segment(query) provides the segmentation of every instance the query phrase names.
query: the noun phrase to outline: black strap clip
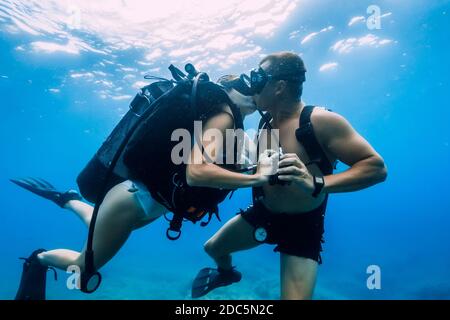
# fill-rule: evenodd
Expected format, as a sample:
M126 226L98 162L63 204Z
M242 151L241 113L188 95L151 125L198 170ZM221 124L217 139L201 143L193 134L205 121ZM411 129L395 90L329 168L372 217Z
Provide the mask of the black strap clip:
M216 216L218 220L218 221L222 222L221 221L218 211L218 208L216 207L215 209L209 212L208 213L208 219L207 221L203 221L199 224L203 227L207 226L210 222L211 221L213 216Z
M169 240L176 240L180 238L181 236L181 229L183 221L183 216L179 214L175 213L174 214L174 215L170 222L169 228L166 231L166 235Z

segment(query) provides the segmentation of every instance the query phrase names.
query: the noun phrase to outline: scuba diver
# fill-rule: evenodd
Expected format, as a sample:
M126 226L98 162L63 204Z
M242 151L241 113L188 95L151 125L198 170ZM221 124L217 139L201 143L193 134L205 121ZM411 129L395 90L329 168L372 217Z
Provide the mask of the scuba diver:
M170 139L172 129L183 125L192 126L191 119L202 119L203 132L212 127L224 133L228 129L235 130L242 127L243 118L257 110L252 98L243 95L233 88L242 86L240 78L232 75L220 78L217 84L198 77L182 81L166 93L160 95L163 102L150 104L151 116L143 117L138 129L128 135L133 138L122 143L126 148L121 161L129 171L123 181L112 179L113 183L106 178L102 180L103 186L108 186L103 194L98 190L92 194L92 187L97 181L87 179L82 189L79 181L80 190L84 197L95 203L95 207L82 201L81 195L76 190L60 191L43 179L30 178L10 180L16 184L39 196L52 201L62 208L72 211L89 227L88 241L81 252L67 249L35 250L25 261L20 286L15 299L45 299L46 274L48 269L56 268L67 271L70 266L78 266L81 272L78 285L82 291L89 293L96 290L101 280L98 270L115 256L134 230L145 226L170 211L175 215L166 234L171 239L177 239L181 233L180 229L183 219L188 219L194 222L198 221L207 214L217 214L217 204L224 199L232 189L262 185L268 180L268 176L262 173L263 167L271 164L258 164L255 172L248 174L233 169L233 165L220 165L218 159L222 153L213 151L219 149L219 141L204 141L191 145L192 157L195 150L207 147L211 151L208 161L203 154L200 163L190 162L186 165L174 166L167 150L172 150L174 142ZM113 163L108 174L112 173L119 157L117 152L113 161L108 158L107 163ZM103 144L102 148L110 149L111 137ZM197 108L195 116L189 117L192 105ZM182 73L176 70L174 78L179 77ZM86 179L85 172L80 174L81 180ZM151 100L148 96L142 98L143 101ZM173 231L179 232L174 236L169 234ZM175 172L169 179L168 172ZM196 95L196 99L193 104L192 95ZM97 280L90 284L95 275ZM206 205L203 201L213 201ZM239 281L233 277L230 281ZM94 158L97 164L100 159Z
M265 111L258 128L279 129L280 148L277 174L265 184L253 187L253 205L230 220L205 243L204 248L207 254L215 261L217 268L203 268L193 281L192 298L198 298L219 287L231 284L228 280L230 274L241 275L232 264L232 253L253 248L263 243L276 245L274 251L280 252L281 286L281 299L311 299L321 258L324 228L324 218L329 194L357 191L371 186L386 180L387 172L383 159L364 138L355 131L345 118L324 108L303 105L301 98L306 71L303 60L296 54L289 52L279 52L267 56L260 61L259 68L251 71L250 76L242 75L249 87L241 93L252 95L259 110ZM333 174L337 159L350 167L347 171ZM268 131L261 131L259 139L263 137Z

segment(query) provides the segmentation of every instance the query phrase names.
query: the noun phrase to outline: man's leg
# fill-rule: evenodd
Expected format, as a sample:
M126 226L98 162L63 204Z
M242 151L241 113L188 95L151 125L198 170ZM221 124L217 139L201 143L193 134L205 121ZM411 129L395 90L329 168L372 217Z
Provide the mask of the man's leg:
M208 255L215 260L216 264L221 268L227 270L232 269L232 262L231 253L256 247L260 244L253 237L254 227L252 226L239 215L238 215L231 219L205 243L204 248Z
M312 298L313 292L315 286L318 266L317 262L311 259L281 253L280 256L281 288L281 299L286 300L307 300Z
M240 281L242 276L240 272L232 268L231 253L238 251L253 248L260 244L253 239L253 227L248 223L239 215L233 218L229 221L210 239L204 245L205 250L209 256L214 259L219 269L209 268L204 268L199 271L192 284L192 298L200 298L216 288L229 285Z

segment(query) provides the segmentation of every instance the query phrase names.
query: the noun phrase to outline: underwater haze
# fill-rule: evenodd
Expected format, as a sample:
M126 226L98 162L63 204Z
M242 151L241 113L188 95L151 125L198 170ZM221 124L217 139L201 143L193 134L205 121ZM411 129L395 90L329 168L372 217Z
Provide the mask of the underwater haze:
M0 198L2 206L0 228L0 299L13 299L19 284L23 258L37 248L81 250L87 235L87 229L74 215L12 184L8 179L28 176L45 178L60 189L75 188L77 176L124 114L138 89L146 84L145 74L169 77L168 66L172 63L180 67L189 62L215 79L224 74L240 74L254 68L265 54L288 50L301 54L307 67L303 99L308 104L325 106L345 116L384 158L390 173L386 182L360 192L331 195L325 220L325 244L314 299L450 299L450 198L447 193L450 161L450 82L450 1L425 0L317 1L308 0L154 1L121 0L105 1L18 1L0 0L0 90L2 115L0 119ZM203 244L224 223L215 220L206 227L185 223L181 240L171 241L164 236L168 224L163 218L135 232L119 253L102 269L103 283L95 293L88 295L66 288L67 274L59 270L57 282L49 272L47 282L47 299L190 299L190 285L199 268L214 265L203 251ZM279 255L266 245L234 255L234 263L243 274L242 282L210 292L205 299L279 299ZM251 203L250 190L241 190L221 205L222 222ZM368 289L369 266L378 266L381 273L381 289ZM256 128L260 116L254 114L245 121L246 128Z

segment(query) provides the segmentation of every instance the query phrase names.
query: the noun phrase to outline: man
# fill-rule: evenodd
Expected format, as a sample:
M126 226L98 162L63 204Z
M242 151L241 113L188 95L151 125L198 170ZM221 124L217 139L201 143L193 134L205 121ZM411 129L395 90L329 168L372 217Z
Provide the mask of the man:
M277 245L275 251L280 251L281 299L311 299L315 283L318 265L321 261L323 226L328 194L361 190L386 180L387 172L383 159L364 138L359 135L344 117L322 108L306 106L300 100L306 71L302 60L298 55L288 52L281 52L269 55L260 62L260 68L247 77L254 100L261 111L267 111L266 115L271 121L265 127L279 130L279 142L284 154L280 156L279 166L274 184L266 183L260 188L254 188L254 202L252 206L229 221L205 244L205 250L216 262L218 269L205 268L201 270L194 281L192 291L193 297L200 297L217 287L231 284L240 280L241 274L232 267L231 253L255 247L263 242ZM333 175L333 165L338 160L348 165L350 169Z

